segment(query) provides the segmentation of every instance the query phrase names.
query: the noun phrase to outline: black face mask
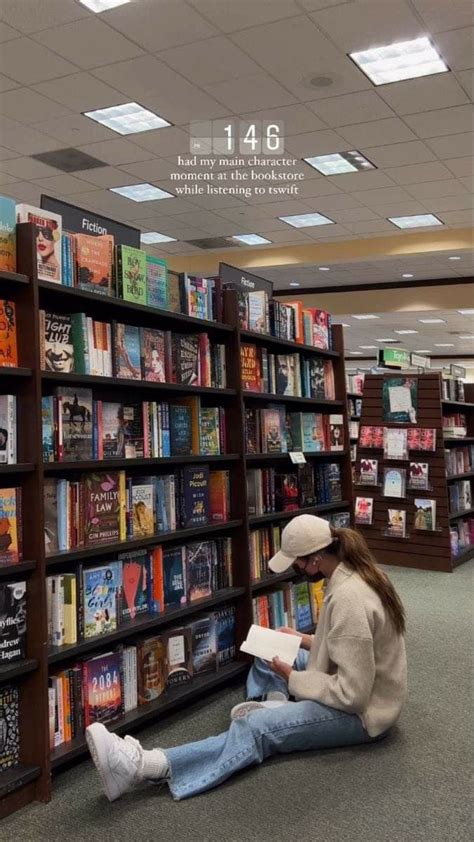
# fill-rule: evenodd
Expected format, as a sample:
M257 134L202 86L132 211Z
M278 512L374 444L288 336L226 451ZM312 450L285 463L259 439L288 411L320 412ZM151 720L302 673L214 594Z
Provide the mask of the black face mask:
M301 576L310 582L315 583L324 579L325 579L325 575L319 571L316 573L311 575L306 572L301 570L295 562L292 566L295 573Z

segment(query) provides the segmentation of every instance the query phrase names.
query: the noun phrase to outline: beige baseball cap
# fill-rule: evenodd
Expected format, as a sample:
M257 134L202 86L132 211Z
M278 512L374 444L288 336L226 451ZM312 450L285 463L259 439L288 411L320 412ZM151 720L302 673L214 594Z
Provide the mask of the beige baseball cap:
M292 566L296 559L318 551L330 545L333 539L328 521L310 514L302 514L292 519L282 531L281 540L281 548L272 558L269 562L269 568L275 573L283 573Z

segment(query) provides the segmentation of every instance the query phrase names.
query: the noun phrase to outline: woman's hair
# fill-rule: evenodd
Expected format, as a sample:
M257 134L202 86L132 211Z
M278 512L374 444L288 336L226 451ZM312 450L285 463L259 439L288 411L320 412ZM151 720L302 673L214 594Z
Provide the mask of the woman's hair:
M365 540L361 534L355 530L348 528L332 528L333 543L323 551L337 557L340 561L352 567L361 577L379 596L398 634L405 634L405 612L401 601L392 584L385 573L381 571Z

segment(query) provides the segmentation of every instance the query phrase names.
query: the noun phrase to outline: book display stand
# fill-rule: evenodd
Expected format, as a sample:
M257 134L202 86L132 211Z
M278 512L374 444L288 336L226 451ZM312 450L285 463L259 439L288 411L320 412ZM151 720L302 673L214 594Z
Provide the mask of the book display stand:
M267 335L240 330L237 292L224 290L223 322L199 319L36 279L35 227L27 223L17 226L18 274L0 273L2 298L16 302L19 368L0 368L3 392L17 396L18 464L0 466L0 484L5 488L22 487L22 562L12 565L0 565L0 581L27 581L27 627L26 658L0 668L0 685L11 682L19 690L20 722L20 763L0 773L0 816L6 815L34 800L49 801L52 793L51 772L88 754L83 733L50 750L50 709L48 703L48 675L53 671L72 669L82 657L110 652L116 645L130 643L190 621L200 612L235 605L237 653L252 623L252 596L292 577L292 573L252 580L250 568L250 531L263 524L282 525L301 511L324 514L352 509L352 493L342 327L333 327L333 350L324 351ZM45 553L45 522L43 503L45 482L54 477L73 481L88 472L125 469L131 477L162 472L195 463L230 471L230 497L229 520L220 523L175 530L130 540ZM168 547L221 536L232 539L232 587L215 590L210 596L156 613L146 613L121 623L112 632L96 637L78 637L78 642L55 647L48 645L47 577L110 562L119 552L159 546ZM219 456L196 455L152 458L43 462L42 396L52 394L57 385L92 389L93 398L108 401L148 401L200 395L203 406L224 406L226 421L226 452ZM57 313L83 313L97 320L116 319L132 325L187 333L206 332L213 341L225 345L227 383L224 389L42 370L40 356L40 312L42 308ZM265 407L268 403L290 405L291 410L343 415L343 450L306 453L306 459L314 465L331 462L340 464L341 499L336 502L248 517L247 469L270 466L291 470L289 453L246 453L245 436L246 407ZM299 352L305 356L318 355L333 362L336 399L318 401L300 397L244 392L240 370L242 342L263 346L276 355ZM238 654L237 660L167 690L154 701L140 705L109 724L110 729L122 734L140 727L244 674L248 667L248 658Z
M473 509L464 508L460 511L450 510L449 485L463 478L471 481L474 476L472 469L465 473L447 476L445 450L455 448L467 448L474 439L474 403L469 403L470 387L465 387L465 401L450 401L443 399L441 372L436 372L416 375L405 371L382 374L369 374L365 376L360 429L369 428L436 430L436 450L409 449L407 459L387 459L381 443L379 447L365 447L358 441L356 475L360 476L360 461L365 458L378 460L378 484L372 486L356 484L355 494L369 498L369 505L373 510L371 524L356 524L380 563L447 572L474 555L474 544L459 549L454 554L452 532L457 520L471 518L471 530ZM385 381L391 381L407 378L416 380L416 423L384 420L383 398ZM411 462L427 464L428 480L424 487L413 487L408 481L405 491L397 497L385 496L381 479L385 467L405 469L408 477ZM457 413L465 414L467 421L467 436L462 438L443 434L444 418ZM435 509L434 528L419 528L419 524L424 525L423 503L433 503ZM389 508L400 520L399 527L389 528Z

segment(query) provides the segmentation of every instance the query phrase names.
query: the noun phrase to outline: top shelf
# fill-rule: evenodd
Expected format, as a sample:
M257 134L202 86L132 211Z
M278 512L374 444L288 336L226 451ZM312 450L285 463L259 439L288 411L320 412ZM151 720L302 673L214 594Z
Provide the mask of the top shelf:
M248 330L240 330L241 338L245 341L254 341L259 342L265 345L271 345L277 349L281 347L284 351L290 349L294 352L301 352L314 354L325 358L334 359L340 356L337 351L320 349L313 346L303 344L299 344L291 340L288 340L264 333L260 333Z
M0 282L1 282L13 285L25 285L29 284L30 280L28 276L18 273L4 271L0 269Z
M101 313L109 318L122 318L129 314L135 314L148 320L157 320L169 322L170 326L177 325L179 330L185 326L187 330L193 328L214 332L229 333L235 331L232 326L224 323L201 319L175 312L133 303L114 296L107 296L40 280L38 285L42 299L61 302L63 306L73 306L77 311L77 304L83 302L85 306L90 303L96 312Z

